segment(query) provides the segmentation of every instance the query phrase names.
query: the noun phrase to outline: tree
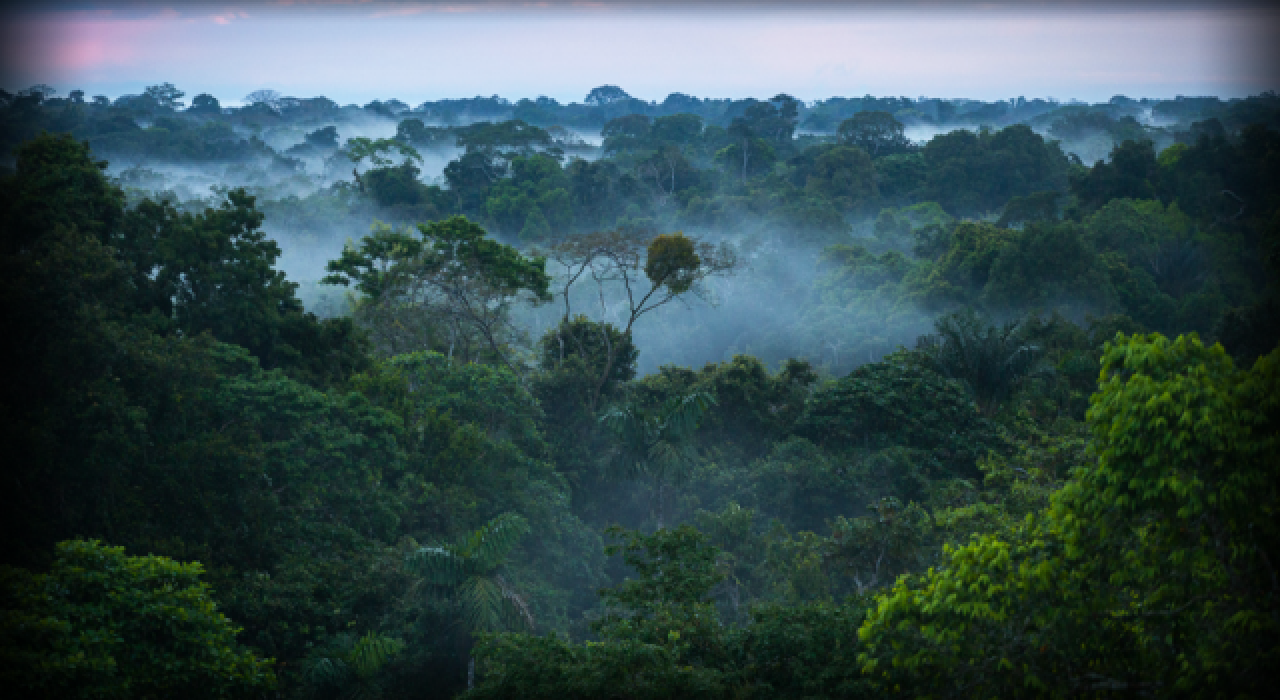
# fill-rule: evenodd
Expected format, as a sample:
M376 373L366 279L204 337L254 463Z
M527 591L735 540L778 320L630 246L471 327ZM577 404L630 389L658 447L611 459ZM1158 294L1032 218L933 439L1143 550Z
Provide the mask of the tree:
M903 351L888 356L879 362L862 365L844 377L815 391L808 401L796 428L797 433L829 449L878 449L901 446L932 451L961 474L974 472L974 462L991 449L1004 449L1003 440L992 424L980 413L960 382L948 379L924 365L915 354Z
M339 145L339 135L335 126L330 125L305 134L304 138L306 143L318 148L329 149L336 149Z
M328 263L326 283L346 286L354 282L368 297L358 313L391 354L435 347L440 341L439 333L449 333L448 350L452 354L455 343L467 343L467 360L478 359L478 353L469 346L473 337L488 349L493 359L516 371L505 346L515 333L510 321L510 307L521 301L537 303L550 299L544 258L527 258L514 248L488 238L483 228L461 216L417 226L418 237L380 225L356 247L348 246L339 259ZM406 338L399 333L407 320L412 331Z
M127 262L136 296L136 314L154 314L150 324L155 330L168 333L178 332L193 336L208 330L219 340L248 348L268 368L285 368L293 373L336 378L362 365L363 339L344 319L321 320L305 312L295 293L298 286L273 267L281 251L262 229L264 214L256 208L255 199L239 188L225 193L226 200L203 211L179 211L171 202L144 201L126 212L114 242L117 254Z
M610 120L602 127L601 134L603 141L602 149L607 153L612 154L640 150L648 147L652 128L649 117L641 114L628 114Z
M490 160L504 160L509 161L517 156L528 156L540 151L552 154L559 158L562 154L557 150L549 133L544 129L516 119L496 123L488 122L478 122L457 131L457 146L463 148L466 154L480 153Z
M737 150L741 157L741 175L743 182L747 179L753 140L757 140L749 121L742 117L737 117L731 123L727 133L734 144L718 154L727 164L737 160L732 150Z
M693 145L703 133L703 118L692 114L675 114L654 118L650 133L654 141L668 142L683 146Z
M3 612L0 618L0 654L7 684L25 697L78 698L186 697L197 698L264 697L276 686L271 660L260 659L234 642L238 629L216 609L209 586L200 580L203 569L199 563L179 563L162 556L127 557L122 547L106 547L96 540L59 542L51 571L36 575L23 570L3 569Z
M688 187L697 182L697 172L675 145L667 144L637 165L636 171L642 181L647 183L651 182L658 195L659 206L667 206L679 191Z
M872 515L849 519L838 516L832 524L832 538L834 545L832 558L837 565L843 567L853 579L858 594L864 594L908 571L923 560L923 545L932 528L929 514L915 502L904 505L897 497L885 497L867 506Z
M221 114L221 105L217 98L207 93L202 93L193 97L190 108L187 111L191 113L204 114Z
M1042 351L1039 346L1023 342L1018 335L1019 322L1010 322L999 326L990 325L970 309L940 317L935 323L936 335L921 336L917 343L917 349L928 361L931 367L944 376L964 382L976 398L977 404L984 414L993 415L1001 402L1008 397L1029 377L1049 369L1038 363Z
M551 236L551 228L540 208L536 206L530 208L519 234L520 240L531 243L544 241Z
M878 200L879 194L876 183L876 173L870 157L860 147L836 146L824 150L815 158L807 171L805 190L829 199L843 211L864 210Z
M962 130L936 135L921 150L925 167L922 191L915 195L920 199L938 202L948 213L957 216L972 216L998 211L1010 198L1045 191L1066 190L1069 161L1056 142L1045 142L1044 138L1023 124L1016 124L997 131L982 130L978 133Z
M402 156L406 162L413 161L422 162L422 158L418 151L409 145L393 139L384 138L378 139L370 139L366 137L356 137L348 140L344 149L348 158L354 165L352 172L361 192L365 192L365 182L361 179L358 169L360 165L364 160L368 159L374 167L383 168L391 165L394 161L388 156L393 153Z
M264 105L268 108L274 111L278 111L280 107L283 95L276 90L268 89L261 89L249 93L242 101L249 105Z
M599 376L608 360L611 348L617 348L608 379L611 384L620 384L634 378L636 373L635 364L639 354L638 348L612 324L591 321L585 315L579 315L568 321L563 320L556 328L548 331L539 342L540 366L545 370L553 370L576 361L586 365L582 370L592 378Z
M57 94L57 90L49 85L41 83L29 87L19 92L19 96L31 96L36 98L38 103L52 98Z
M905 136L903 124L897 121L890 113L881 111L862 111L843 121L839 126L837 132L837 141L843 145L856 146L872 156L877 157L909 152L912 143Z
M470 640L482 634L518 627L533 629L534 621L525 598L499 572L514 547L528 531L528 524L521 516L505 513L453 544L418 547L406 557L406 567L434 591L448 595L458 609L463 632ZM467 676L468 690L474 686L475 660L469 653Z
M370 632L358 638L349 633L338 634L312 652L304 662L303 679L312 697L364 700L380 698L384 690L382 675L386 668L404 650L404 644L399 640Z
M1063 197L1063 193L1052 191L1032 193L1024 197L1013 197L1006 203L1003 211L996 225L1003 228L1025 224L1038 221L1053 221L1058 219L1059 202Z
M979 536L948 552L943 565L918 578L901 578L890 593L880 597L859 632L867 647L859 657L867 674L879 684L902 694L929 695L954 691L1003 696L1074 697L1106 693L1265 696L1280 649L1274 558L1280 535L1272 514L1280 494L1280 475L1274 455L1280 436L1280 349L1258 360L1250 370L1237 369L1220 346L1206 347L1193 334L1172 341L1154 334L1117 337L1105 347L1099 386L1088 413L1092 458L1078 464L1044 512L1019 520L1009 531Z
M406 118L398 123L395 139L404 143L422 145L431 144L434 134L432 129L428 128L422 120L417 118Z
M584 104L592 106L604 106L621 101L631 99L631 96L619 87L611 85L604 85L592 89L584 99Z
M484 675L474 692L478 698L586 698L621 697L650 700L693 697L730 698L733 650L709 596L723 577L717 569L718 550L698 531L688 525L647 535L611 528L610 533L623 541L606 549L609 554L620 554L637 576L600 593L607 606L605 616L592 625L602 640L584 645L572 644L558 636L501 635L486 638L478 651L484 662Z
M739 264L733 250L723 243L718 247L686 237L680 232L649 237L637 231L613 231L576 236L551 248L549 256L563 267L563 287L559 293L565 304L564 323L572 318L570 295L573 286L586 276L595 282L602 299L607 287L619 287L626 299L626 321L622 328L623 335L630 339L634 325L643 315L689 294L708 300L707 292L702 283L708 278L731 274ZM618 355L618 348L607 342L605 365L596 380L588 405L594 412L602 389L609 378Z
M656 523L659 530L665 527L665 497L668 484L679 484L687 478L696 458L696 451L692 439L706 413L716 401L706 392L694 392L684 396L671 398L655 411L649 411L636 404L614 408L601 417L600 421L618 440L618 450L613 462L614 467L623 478L633 479L642 478L652 481L657 487Z
M186 94L178 89L172 84L167 82L162 84L150 86L145 89L144 95L154 100L161 107L168 109L177 109L182 107L183 103L178 100Z

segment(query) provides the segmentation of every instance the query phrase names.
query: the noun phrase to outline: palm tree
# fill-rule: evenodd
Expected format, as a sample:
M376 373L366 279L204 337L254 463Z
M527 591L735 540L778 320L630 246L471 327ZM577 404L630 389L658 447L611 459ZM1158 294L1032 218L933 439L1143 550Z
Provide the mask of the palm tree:
M534 622L526 600L499 572L511 550L528 531L528 524L520 515L507 513L497 517L463 538L456 544L426 546L415 549L406 557L406 566L410 572L422 577L422 582L436 593L443 594L458 607L462 629L471 639L483 632L494 632L520 627L532 630ZM474 685L474 658L469 651L467 676L468 690Z
M947 377L963 381L971 390L981 411L989 415L1029 377L1050 372L1049 368L1039 361L1042 349L1036 345L1024 343L1017 333L1020 324L1016 321L998 325L990 325L970 309L940 317L935 323L936 334L919 337L916 348L927 359L934 370Z
M654 482L657 488L656 520L659 529L665 528L664 515L665 492L668 483L679 483L686 478L697 456L691 440L705 414L715 402L712 395L699 391L680 397L672 397L654 413L634 404L612 409L601 417L601 421L617 438L619 446L613 463L623 478L646 478Z
M304 664L304 680L311 698L338 698L342 700L374 700L381 697L383 692L381 673L392 659L401 652L404 646L400 640L370 633L358 639L346 633L337 635L310 655Z

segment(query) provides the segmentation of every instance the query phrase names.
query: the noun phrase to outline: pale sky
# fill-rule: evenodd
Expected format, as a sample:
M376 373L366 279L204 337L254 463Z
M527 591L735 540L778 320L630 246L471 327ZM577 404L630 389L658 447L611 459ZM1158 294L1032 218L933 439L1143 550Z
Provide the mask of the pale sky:
M323 95L344 104L395 97L412 104L431 99L497 94L512 99L547 95L563 102L580 101L595 85L617 84L636 97L661 101L671 91L706 97L768 97L783 91L804 100L864 94L1005 99L1018 96L1103 101L1118 93L1140 98L1191 95L1242 96L1279 88L1280 13L1261 4L1044 2L967 4L952 2L769 4L592 3L306 2L272 3L42 3L5 11L0 37L4 52L0 85L12 92L40 82L54 86L62 96L74 88L113 97L168 80L192 96L205 91L232 105L254 89L269 88L297 98Z

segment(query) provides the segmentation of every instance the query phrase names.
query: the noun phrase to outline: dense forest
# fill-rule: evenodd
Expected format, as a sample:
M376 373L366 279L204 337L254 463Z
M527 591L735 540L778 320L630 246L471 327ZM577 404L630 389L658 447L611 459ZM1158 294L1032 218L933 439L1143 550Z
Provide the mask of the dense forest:
M114 100L39 86L0 98L0 290L12 339L0 397L0 426L7 449L0 509L7 545L0 563L0 677L25 697L556 698L1265 697L1280 648L1280 97L1115 99L1103 104L889 98L718 100L675 94L656 104L603 85L579 103L494 98L348 105L258 91L234 108L164 83Z

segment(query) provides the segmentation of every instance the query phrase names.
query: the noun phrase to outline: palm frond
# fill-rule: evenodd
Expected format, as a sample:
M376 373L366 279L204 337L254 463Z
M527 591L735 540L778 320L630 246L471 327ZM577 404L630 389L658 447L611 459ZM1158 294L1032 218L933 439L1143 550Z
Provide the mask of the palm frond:
M455 585L463 580L469 574L470 564L465 555L457 551L453 546L428 546L420 547L406 555L405 566L408 571L423 578L424 582L436 585Z
M363 679L370 678L378 673L397 655L404 649L404 643L399 640L370 632L365 635L357 642L353 646L348 655L349 665L358 677Z
M313 688L320 688L328 686L342 686L354 675L352 671L344 660L339 657L326 655L308 659L304 663L303 678L306 683Z
M636 478L645 471L648 449L655 438L656 426L654 420L638 407L628 406L611 409L601 417L600 422L614 436L617 443L617 451L610 463L611 467L623 478Z
M512 549L529 530L529 526L526 520L517 514L505 513L491 520L469 536L465 544L465 552L472 565L470 570L474 573L484 574L501 565Z
M500 631L503 627L502 621L504 598L501 587L491 578L483 577L472 577L461 585L458 592L464 625L473 633Z
M980 405L989 410L999 401L1009 395L1029 377L1045 373L1040 346L1023 343L1018 336L1019 322L1010 322L999 325L990 325L970 309L940 318L935 324L936 334L922 337L917 341L917 349L941 375L965 382Z
M673 483L681 483L689 476L691 469L697 458L697 452L694 446L686 441L673 443L666 440L661 440L653 445L649 451L648 467L649 477L662 481L669 481Z
M696 431L701 421L715 401L709 393L699 391L677 398L671 399L663 406L661 419L663 436L668 441L677 442L687 437Z
M494 581L499 587L504 600L507 604L508 618L512 620L518 624L508 623L508 627L524 626L530 631L534 630L535 622L527 603L524 597L501 576L494 576Z

